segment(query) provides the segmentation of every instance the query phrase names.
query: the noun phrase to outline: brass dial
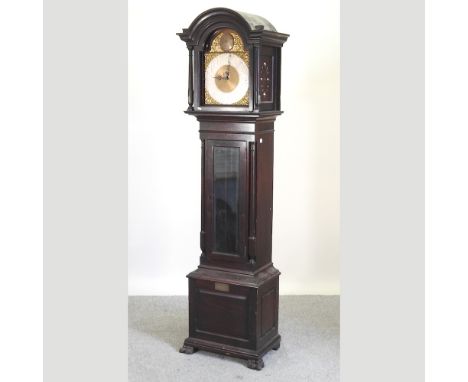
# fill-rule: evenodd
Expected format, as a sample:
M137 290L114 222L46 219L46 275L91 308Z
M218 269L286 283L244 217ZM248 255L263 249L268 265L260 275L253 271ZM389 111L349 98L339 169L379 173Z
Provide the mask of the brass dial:
M210 105L248 105L249 73L249 53L244 47L243 41L237 32L231 29L219 29L213 36L205 54L205 104Z
M229 65L223 65L216 73L215 78L215 82L218 89L224 92L230 92L234 90L238 86L239 82L239 74L235 68Z
M242 58L237 55L229 53L224 53L218 55L211 60L206 69L205 74L205 90L208 94L217 104L226 105L230 105L235 104L242 100L248 91L249 83L249 70L247 65Z

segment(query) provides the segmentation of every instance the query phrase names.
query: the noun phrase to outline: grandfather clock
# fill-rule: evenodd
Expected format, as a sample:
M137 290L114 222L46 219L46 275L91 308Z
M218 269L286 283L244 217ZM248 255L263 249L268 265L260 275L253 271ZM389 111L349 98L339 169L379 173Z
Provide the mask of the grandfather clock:
M188 114L194 115L200 123L201 155L201 201L200 266L187 276L189 280L189 335L179 352L190 354L199 349L245 359L249 368L260 370L264 364L262 358L265 353L279 348L281 338L278 332L278 287L280 272L272 265L273 156L275 118L280 115L281 67L281 48L289 35L276 32L272 24L262 17L224 8L214 8L200 14L179 36L186 43L189 53Z

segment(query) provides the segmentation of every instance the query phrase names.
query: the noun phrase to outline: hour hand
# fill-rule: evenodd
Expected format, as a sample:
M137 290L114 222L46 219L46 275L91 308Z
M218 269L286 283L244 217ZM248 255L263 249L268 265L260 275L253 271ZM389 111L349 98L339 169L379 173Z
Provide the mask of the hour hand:
M212 78L214 78L218 80L229 80L229 72L227 71L222 75L217 75Z

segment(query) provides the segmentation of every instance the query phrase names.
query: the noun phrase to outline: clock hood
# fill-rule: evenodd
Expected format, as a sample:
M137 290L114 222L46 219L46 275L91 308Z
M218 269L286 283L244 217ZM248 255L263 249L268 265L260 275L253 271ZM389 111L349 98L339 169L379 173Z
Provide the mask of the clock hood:
M262 39L268 39L270 43L281 47L288 37L287 34L278 33L272 23L263 17L249 13L237 11L226 8L212 8L202 13L194 19L188 28L183 29L182 33L176 33L180 38L187 43L187 46L193 46L200 45L206 37L208 31L221 27L230 27L240 32L246 40L258 42Z

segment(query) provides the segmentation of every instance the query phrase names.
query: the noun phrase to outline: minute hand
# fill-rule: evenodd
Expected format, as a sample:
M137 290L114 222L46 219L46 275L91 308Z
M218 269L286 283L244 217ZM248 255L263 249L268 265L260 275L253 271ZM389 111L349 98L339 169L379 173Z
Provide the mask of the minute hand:
M213 78L217 79L218 80L227 80L228 78L226 76L227 72L225 72L225 74L223 76L219 75L214 76Z
M231 64L230 63L231 57L231 53L229 53L228 60L228 65L226 75L227 73L227 80L229 80L230 74L230 68Z

